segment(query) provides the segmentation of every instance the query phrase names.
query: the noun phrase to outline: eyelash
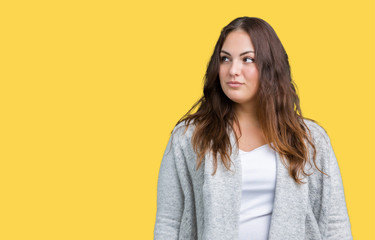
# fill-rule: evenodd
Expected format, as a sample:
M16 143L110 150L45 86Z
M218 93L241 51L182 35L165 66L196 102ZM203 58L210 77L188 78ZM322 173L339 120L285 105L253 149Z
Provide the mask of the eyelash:
M221 62L225 62L224 59L229 57L223 56L220 58ZM250 59L253 63L255 60L254 59L249 57L245 57L244 59Z

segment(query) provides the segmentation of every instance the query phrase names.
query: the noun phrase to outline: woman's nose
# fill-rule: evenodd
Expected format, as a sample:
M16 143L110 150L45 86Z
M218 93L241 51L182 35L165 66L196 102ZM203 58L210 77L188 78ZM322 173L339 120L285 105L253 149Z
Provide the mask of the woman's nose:
M233 59L232 64L230 68L230 74L233 75L238 75L240 74L242 65L241 62L234 60Z

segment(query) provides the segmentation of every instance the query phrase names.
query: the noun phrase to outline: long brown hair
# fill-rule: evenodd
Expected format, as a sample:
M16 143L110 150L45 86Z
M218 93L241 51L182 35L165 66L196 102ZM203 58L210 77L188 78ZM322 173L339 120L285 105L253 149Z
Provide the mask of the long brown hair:
M233 121L239 126L238 121L233 109L233 103L224 93L221 87L219 78L220 52L227 35L233 30L243 30L250 35L255 50L255 63L259 71L259 86L256 96L256 114L267 142L273 144L269 146L281 155L284 165L288 168L290 176L299 184L305 183L298 177L302 171L303 176L310 176L304 170L305 163L310 163L307 143L311 145L313 150L313 161L316 168L323 173L317 166L315 161L316 155L316 149L311 137L310 131L304 122L298 96L295 89L295 84L291 77L288 55L274 30L267 22L259 18L251 17L240 17L235 19L223 28L216 44L205 74L203 95L177 123L184 121L187 129L191 121L194 121L195 129L191 140L194 150L197 154L197 170L201 166L205 153L210 150L213 154L214 175L217 169L217 154L220 154L223 165L230 171L230 155L232 151L228 130L233 129ZM190 112L199 105L198 109L194 114ZM240 137L236 136L237 145ZM289 164L284 163L286 158Z

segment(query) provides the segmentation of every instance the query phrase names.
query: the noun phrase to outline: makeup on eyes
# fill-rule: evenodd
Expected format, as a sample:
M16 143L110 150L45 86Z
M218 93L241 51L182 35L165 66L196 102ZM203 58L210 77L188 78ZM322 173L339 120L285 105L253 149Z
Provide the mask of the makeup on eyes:
M243 60L248 59L252 60L250 61L253 62L256 60L254 58L247 56L243 58ZM231 59L229 57L225 56L220 56L220 61L223 62L224 62L225 57L226 58Z

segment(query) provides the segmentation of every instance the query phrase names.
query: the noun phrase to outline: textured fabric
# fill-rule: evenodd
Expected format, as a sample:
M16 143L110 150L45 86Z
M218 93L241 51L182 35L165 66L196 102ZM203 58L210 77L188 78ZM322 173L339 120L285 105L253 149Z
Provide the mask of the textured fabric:
M246 152L239 149L239 154L242 166L242 190L239 226L239 240L267 240L268 238L273 206L275 187L276 189L276 152L266 144L251 150L253 151Z
M233 131L230 132L230 139L233 150L230 156L232 163L230 172L221 164L220 155L216 173L213 176L213 155L207 152L203 164L196 171L196 161L197 157L192 147L191 141L194 125L189 126L188 130L184 134L185 124L182 122L175 127L169 140L161 162L157 187L157 208L154 232L154 240L239 240L239 216L241 204L242 174L238 148L235 142L235 136ZM289 176L288 169L283 165L279 154L276 154L276 183L275 196L269 234L269 240L331 240L335 239L340 240L352 239L351 226L347 210L340 170L329 137L322 127L312 121L304 120L312 133L317 152L316 161L319 168L330 176L324 175L317 170L307 165L306 172L314 173L302 180L307 184L299 185Z

